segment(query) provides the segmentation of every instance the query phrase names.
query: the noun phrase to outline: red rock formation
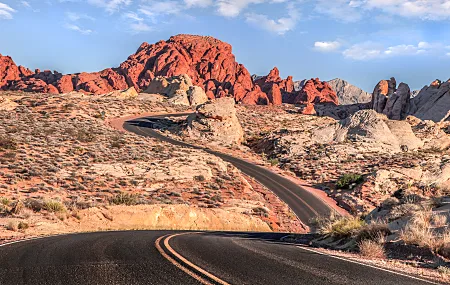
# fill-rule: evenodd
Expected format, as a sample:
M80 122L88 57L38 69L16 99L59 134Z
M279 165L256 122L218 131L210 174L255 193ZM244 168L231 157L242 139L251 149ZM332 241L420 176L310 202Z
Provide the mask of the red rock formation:
M210 37L187 35L176 35L165 41L161 41L154 44L143 43L138 50L117 68L113 69L109 68L100 72L65 75L55 72L37 70L33 72L15 65L9 57L0 57L0 88L36 92L47 92L46 90L61 92L69 92L74 90L97 94L107 93L113 90L124 89L133 86L139 91L145 90L153 78L157 76L170 76L188 74L195 85L203 87L210 99L228 96L232 96L239 102L246 98L246 102L261 102L266 101L267 97L260 89L256 88L247 69L242 65L237 63L233 54L231 45ZM271 96L278 96L275 90Z
M297 94L295 98L293 103L298 104L304 104L311 103L315 104L320 103L333 103L338 106L338 98L336 94L332 89L330 85L326 82L320 81L318 78L314 79L308 80L302 88Z
M270 103L274 105L281 105L283 101L283 96L282 92L284 93L293 91L293 85L292 76L288 77L288 79L284 80L279 76L279 71L277 67L274 67L267 76L264 76L256 80L255 83L256 85L260 86L261 90L267 94L269 99Z
M23 76L27 76L32 74L33 72L30 70L22 66L17 66L14 62L11 57L7 56L2 56L0 53L0 89L4 88L8 83L9 81L16 80L20 79Z
M231 45L211 37L196 36L190 35L179 35L171 37L168 41L161 41L155 44L151 44L145 43L140 46L136 53L128 58L119 68L124 75L128 83L132 85L138 90L144 90L152 79L157 76L171 76L185 74L189 75L195 85L203 87L209 98L229 96L233 96L237 101L241 101L249 92L254 91L256 97L262 96L261 94L257 95L257 91L246 68L242 65L237 63L233 54Z

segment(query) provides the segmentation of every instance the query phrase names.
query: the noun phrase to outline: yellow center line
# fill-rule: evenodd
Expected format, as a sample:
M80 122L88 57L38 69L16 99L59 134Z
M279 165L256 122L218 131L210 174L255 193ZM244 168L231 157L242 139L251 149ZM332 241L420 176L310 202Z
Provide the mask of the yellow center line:
M168 236L167 235L158 238L155 243L155 245L160 254L170 262L178 268L201 283L205 285L213 285L213 284L204 279L185 267L179 263L167 254L160 245L160 241L164 238Z
M169 241L174 237L183 235L192 234L193 233L179 233L181 234L176 234L169 236L168 237L164 239L164 244L165 246L170 252L184 263L190 266L199 272L203 274L212 280L213 280L218 283L224 285L232 285L225 281L215 276L203 269L194 264L182 256L178 253L170 246Z

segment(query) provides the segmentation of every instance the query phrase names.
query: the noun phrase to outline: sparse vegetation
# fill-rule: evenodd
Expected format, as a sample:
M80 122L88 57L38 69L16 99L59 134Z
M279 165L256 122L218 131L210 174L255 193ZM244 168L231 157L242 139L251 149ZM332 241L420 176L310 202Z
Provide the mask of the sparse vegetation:
M357 184L363 182L363 176L359 174L356 174L353 173L349 174L345 174L338 179L336 183L336 187L342 189L348 189L350 188L352 184Z
M47 210L48 212L57 213L61 213L66 211L66 207L60 202L51 200L47 201L45 201L43 205L43 209Z
M118 205L128 205L126 206L134 205L138 204L138 197L136 194L126 193L118 193L117 195L113 197L110 201L111 204Z
M369 239L365 240L363 240L358 243L358 246L360 254L365 257L370 258L375 258L382 259L386 258L386 253L384 247L384 242L383 240L377 241Z

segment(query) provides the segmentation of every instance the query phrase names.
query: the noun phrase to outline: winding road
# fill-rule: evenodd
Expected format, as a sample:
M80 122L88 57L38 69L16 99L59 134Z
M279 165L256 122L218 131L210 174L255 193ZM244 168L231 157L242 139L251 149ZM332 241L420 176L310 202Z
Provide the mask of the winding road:
M312 249L282 242L284 234L274 233L175 232L171 231L124 231L122 232L104 232L63 235L35 239L0 245L0 285L7 285L78 285L105 284L118 285L181 284L186 285L277 284L306 284L310 285L335 284L349 285L358 284L373 285L377 284L390 285L405 284L410 285L439 284L317 252ZM325 203L301 187L277 174L243 160L207 149L201 148L228 161L245 173L253 177L270 189L289 205L303 222L315 216L329 213L330 209ZM200 148L165 137L151 129L153 119L144 118L124 123L125 129L140 135L151 136L178 145L196 148Z
M172 144L192 148L201 149L222 159L233 164L237 168L249 176L255 179L274 193L289 206L302 222L309 226L312 218L319 216L328 216L331 212L331 208L323 201L304 188L286 178L267 169L244 160L219 152L210 149L206 147L202 147L190 144L167 137L154 130L153 127L157 120L163 119L169 116L174 117L185 116L189 114L185 114L164 115L141 118L125 122L124 127L126 130L143 136L152 137L168 142Z
M26 284L35 285L80 285L103 284L122 285L177 284L188 285L275 284L279 285L304 284L312 285L335 284L396 285L400 284L411 285L437 284L325 255L294 245L280 243L281 234L245 233L184 233L160 231L130 231L126 232L108 232L76 234L51 237L20 242L0 247L0 285Z

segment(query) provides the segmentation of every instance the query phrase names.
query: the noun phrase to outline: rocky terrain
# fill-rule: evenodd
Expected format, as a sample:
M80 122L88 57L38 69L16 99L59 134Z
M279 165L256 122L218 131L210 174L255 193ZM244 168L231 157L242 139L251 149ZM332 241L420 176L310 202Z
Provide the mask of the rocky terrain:
M144 96L130 96L132 89L94 97L72 92L64 95L34 94L15 92L2 92L0 107L0 196L1 202L0 237L4 238L64 232L116 229L147 228L216 229L301 231L301 226L285 204L267 190L241 173L231 165L202 151L173 146L156 140L118 131L106 125L114 118L134 114L183 111L177 105L157 102Z

